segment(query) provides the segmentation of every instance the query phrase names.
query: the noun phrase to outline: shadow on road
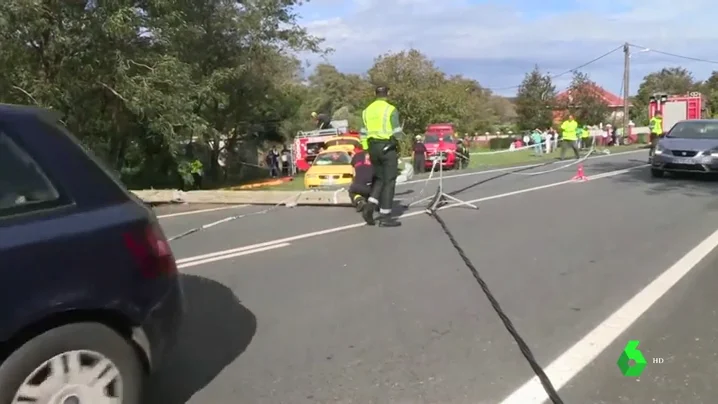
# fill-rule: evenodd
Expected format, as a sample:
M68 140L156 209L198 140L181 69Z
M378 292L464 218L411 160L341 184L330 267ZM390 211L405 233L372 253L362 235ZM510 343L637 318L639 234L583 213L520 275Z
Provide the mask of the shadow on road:
M144 404L184 404L197 392L208 384L228 365L244 352L254 336L256 329L256 318L248 309L244 307L230 289L218 282L198 276L182 275L182 282L186 296L187 304L186 318L180 332L178 343L171 356L160 371L149 380L144 400Z
M714 196L718 196L718 177L713 175L689 174L688 173L668 174L663 178L656 178L652 177L649 166L631 170L624 174L614 177L613 181L624 183L642 185L645 193L648 195L659 195L667 193L680 193L684 195L697 197ZM601 172L605 172L622 169L643 164L647 164L646 160L633 159L626 162L602 162L593 164L591 168ZM591 173L587 173L590 179Z

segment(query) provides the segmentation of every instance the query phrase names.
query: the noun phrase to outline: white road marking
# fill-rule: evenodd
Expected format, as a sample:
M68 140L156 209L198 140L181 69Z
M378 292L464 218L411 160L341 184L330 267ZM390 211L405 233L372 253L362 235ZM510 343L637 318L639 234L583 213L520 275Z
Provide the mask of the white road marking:
M564 386L595 359L675 285L685 276L704 258L718 246L718 229L673 265L586 335L579 341L562 354L545 369L547 375L557 390ZM501 404L543 404L548 398L537 377L534 377L501 402Z
M537 163L528 165L514 166L488 170L476 171L465 173L449 175L444 174L443 179L461 178L461 177L482 175L510 171L525 169L532 167L536 167L546 164L544 163ZM629 154L632 154L640 152L646 152L646 150L641 149L639 150L635 150L615 153L607 155L599 155L590 157L586 161L612 157ZM397 186L427 182L426 178L402 182L404 183L398 183ZM438 176L430 179L430 181L438 180ZM556 161L551 164L559 163L559 161Z
M224 206L221 207L204 209L175 213L162 215L158 215L157 218L160 219L181 216L190 215L210 212L223 210L240 208L250 206L245 204L240 205Z
M178 259L178 268L180 269L209 263L233 258L237 257L266 251L289 246L291 243L281 243L279 244L273 244L259 248L247 249L233 253L216 255L212 257L204 259L192 260L183 260L186 262L180 263Z
M210 253L198 256L181 259L176 262L180 263L193 262L207 258L243 252L249 250L259 253L259 250L254 250L282 243L289 243L297 241L366 226L364 222L321 230L297 235L281 239ZM522 194L550 188L573 183L579 184L572 180L568 180L559 182L523 189L506 193L489 196L467 201L466 202L473 204ZM589 177L589 179L594 180L611 177L623 174L635 169L646 167L648 164L604 173ZM408 218L426 214L424 210L402 214L399 218ZM450 204L438 209L441 210L460 207L462 205L456 204Z

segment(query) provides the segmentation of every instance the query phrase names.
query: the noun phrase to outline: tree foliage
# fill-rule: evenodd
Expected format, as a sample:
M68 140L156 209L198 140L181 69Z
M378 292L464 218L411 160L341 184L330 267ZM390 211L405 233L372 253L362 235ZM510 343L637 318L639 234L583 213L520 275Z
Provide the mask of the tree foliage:
M525 75L525 77L519 88L515 102L519 128L523 130L531 130L537 128L547 128L552 126L553 122L553 111L556 99L556 90L549 75L543 74L536 65L533 70Z
M59 111L64 124L86 145L120 174L129 187L178 187L192 182L189 172L192 161L202 160L208 186L226 180L228 175L241 177L248 170L241 160L257 159L257 148L266 142L287 142L298 130L312 129L311 112L323 112L348 121L353 128L361 126L361 112L373 98L373 86L380 83L391 86L391 101L398 106L408 134L421 133L430 122L454 122L462 133L486 131L514 123L516 116L512 103L495 95L470 78L444 75L426 56L415 50L379 56L366 74L345 74L329 64L319 64L307 78L296 55L301 52L324 53L320 38L313 37L298 25L294 10L301 0L268 0L241 2L234 0L170 1L166 0L116 1L6 0L0 3L0 102L37 105Z
M609 115L610 110L608 105L602 94L602 89L584 73L580 72L574 72L572 81L566 93L566 96L558 100L557 104L560 110L563 110L574 115L577 121L582 125L595 125L605 122Z
M685 95L692 91L700 90L700 83L696 82L693 76L687 69L680 67L668 67L660 70L660 71L648 74L643 80L640 85L636 96L632 101L633 106L631 113L632 120L638 125L644 125L648 123L648 106L650 97L657 93L665 93L669 95Z

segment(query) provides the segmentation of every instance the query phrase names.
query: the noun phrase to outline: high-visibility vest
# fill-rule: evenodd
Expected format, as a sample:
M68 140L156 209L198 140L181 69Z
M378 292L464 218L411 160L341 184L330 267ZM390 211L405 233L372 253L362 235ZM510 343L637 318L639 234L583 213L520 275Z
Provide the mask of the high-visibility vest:
M658 135L662 135L663 133L662 118L657 117L653 117L650 122L651 132Z
M391 117L396 108L383 99L378 99L373 102L363 111L362 116L363 123L366 130L367 136L368 139L389 140L393 134L393 129L391 121Z
M563 140L572 141L577 140L578 123L574 120L570 121L568 120L562 123L561 127Z

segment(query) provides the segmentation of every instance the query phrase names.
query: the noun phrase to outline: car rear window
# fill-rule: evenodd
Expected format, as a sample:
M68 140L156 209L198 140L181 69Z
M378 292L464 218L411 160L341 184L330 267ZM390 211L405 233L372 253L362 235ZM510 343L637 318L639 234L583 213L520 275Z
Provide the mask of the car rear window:
M31 156L18 145L6 134L0 131L0 217L51 207L60 200L60 194Z
M319 166L336 165L344 165L351 164L351 158L349 154L344 152L331 152L327 153L323 153L317 156L313 164Z

